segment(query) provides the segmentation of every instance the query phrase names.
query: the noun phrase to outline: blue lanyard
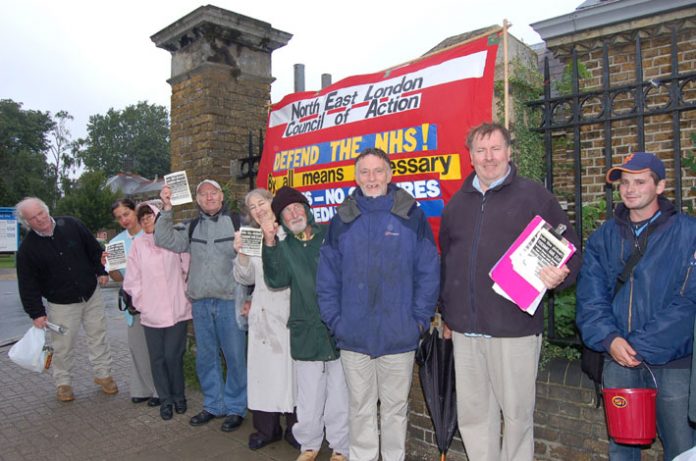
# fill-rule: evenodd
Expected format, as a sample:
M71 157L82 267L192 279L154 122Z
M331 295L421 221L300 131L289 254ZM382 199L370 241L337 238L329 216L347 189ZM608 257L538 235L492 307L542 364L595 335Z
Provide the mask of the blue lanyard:
M661 215L661 210L660 210L647 222L639 227L640 228L633 228L633 233L636 238L639 237L642 232Z

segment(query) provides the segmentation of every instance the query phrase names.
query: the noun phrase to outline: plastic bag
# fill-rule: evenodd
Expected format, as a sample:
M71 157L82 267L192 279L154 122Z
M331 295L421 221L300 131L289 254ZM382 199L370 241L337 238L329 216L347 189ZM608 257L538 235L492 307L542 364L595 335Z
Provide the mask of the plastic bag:
M32 326L19 341L12 346L8 354L10 359L17 364L22 367L29 370L40 373L44 371L48 352L44 347L45 343L45 330Z
M682 453L676 457L675 457L673 461L692 461L696 460L696 447L694 447Z

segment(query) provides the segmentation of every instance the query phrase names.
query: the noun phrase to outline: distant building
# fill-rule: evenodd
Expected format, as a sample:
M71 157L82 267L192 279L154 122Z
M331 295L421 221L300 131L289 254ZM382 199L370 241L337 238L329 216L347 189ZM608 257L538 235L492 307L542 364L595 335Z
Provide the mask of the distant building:
M164 184L164 178L157 178L150 180L134 173L119 173L107 180L106 185L114 192L120 191L123 196L131 198L137 202L155 199L159 199L159 193Z

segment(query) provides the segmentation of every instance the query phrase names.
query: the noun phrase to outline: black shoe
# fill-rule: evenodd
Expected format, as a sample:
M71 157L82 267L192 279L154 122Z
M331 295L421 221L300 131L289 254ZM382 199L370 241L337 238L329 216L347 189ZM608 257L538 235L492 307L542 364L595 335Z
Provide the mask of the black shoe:
M226 418L221 427L222 432L231 432L237 429L243 422L243 417L236 415L230 415L226 417Z
M161 405L160 410L160 415L162 419L166 421L172 419L173 415L173 411L172 406L171 404L164 404L166 405Z
M267 445L274 442L281 440L281 435L279 434L274 437L270 439L265 438L264 436L257 432L250 434L249 438L248 447L252 450L256 450L262 448Z
M289 444L294 448L300 451L301 447L301 446L294 437L290 428L287 428L285 432L284 438L288 444Z
M153 397L151 398L149 398L147 404L150 407L156 407L161 405L161 402L159 398Z
M190 425L195 426L200 426L206 424L213 419L219 417L205 410L202 410L201 412L194 416L190 420Z
M186 400L181 400L183 401L174 402L174 407L177 414L182 414L186 413L187 409L187 404Z
M142 403L151 399L148 397L132 397L131 400L131 402L135 404Z

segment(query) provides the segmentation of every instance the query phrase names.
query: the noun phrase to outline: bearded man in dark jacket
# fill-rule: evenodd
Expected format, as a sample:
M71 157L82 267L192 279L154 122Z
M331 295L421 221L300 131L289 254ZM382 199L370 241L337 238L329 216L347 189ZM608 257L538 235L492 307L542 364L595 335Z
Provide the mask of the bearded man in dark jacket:
M272 288L291 288L291 295L289 320L291 355L294 361L297 390L296 405L297 421L292 430L294 437L301 446L301 452L296 461L314 461L317 457L325 434L329 445L333 450L330 461L346 461L349 448L348 405L348 393L338 350L326 326L321 319L317 302L316 289L317 267L320 249L325 235L325 227L316 224L307 199L303 194L292 188L285 186L278 190L272 202L272 209L278 221L286 230L286 238L281 241L276 237L278 225L275 221L267 221L261 224L264 237L262 256L265 283Z

